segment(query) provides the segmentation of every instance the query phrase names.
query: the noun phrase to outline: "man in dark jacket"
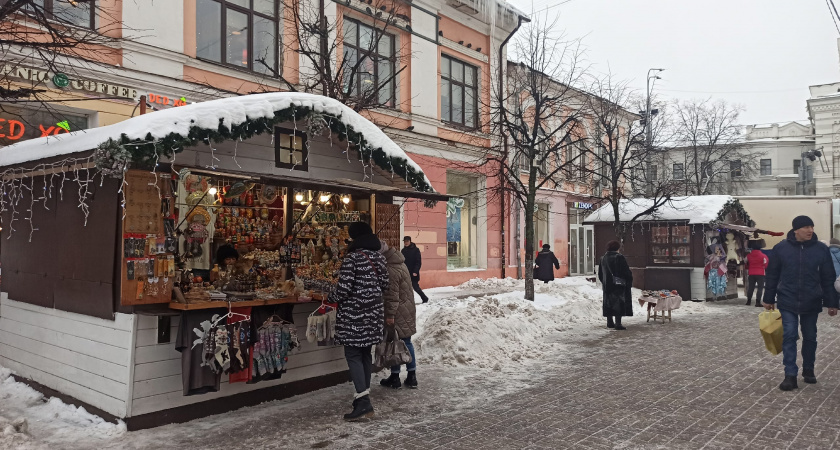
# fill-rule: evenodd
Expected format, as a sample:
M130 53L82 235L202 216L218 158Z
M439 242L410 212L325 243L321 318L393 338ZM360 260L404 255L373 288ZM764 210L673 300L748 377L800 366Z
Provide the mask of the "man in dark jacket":
M411 276L411 281L414 291L418 293L422 299L422 303L428 303L428 298L419 285L419 274L422 262L421 253L419 249L412 241L410 236L404 236L404 247L401 251L405 259L405 263Z
M796 364L797 352L798 328L801 328L802 336L803 378L806 383L816 383L814 368L817 343L817 318L823 307L827 307L830 316L835 316L838 308L838 296L833 286L836 276L828 247L819 241L814 231L814 222L808 216L799 216L794 219L786 240L779 243L774 247L766 273L766 283L763 301L766 309L771 310L775 308L777 303L782 316L783 332L783 362L785 370L785 377L779 388L785 392L797 388L798 368Z
M547 283L555 279L554 274L554 269L559 269L560 267L559 261L551 250L549 244L544 244L541 251L538 254L535 261L535 265L534 278Z

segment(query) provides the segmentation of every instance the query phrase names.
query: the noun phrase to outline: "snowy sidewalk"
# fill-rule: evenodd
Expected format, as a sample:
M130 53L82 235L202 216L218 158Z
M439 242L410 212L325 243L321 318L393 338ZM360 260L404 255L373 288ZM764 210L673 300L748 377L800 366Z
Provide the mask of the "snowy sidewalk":
M184 424L126 433L115 426L88 421L87 427L57 415L50 423L32 422L32 411L21 409L30 418L30 438L24 448L194 448L229 449L232 445L251 448L612 448L613 447L664 446L664 448L700 448L707 443L716 448L833 442L840 393L834 393L840 378L840 363L824 355L837 354L840 321L820 320L819 384L790 394L779 393L780 357L772 357L764 349L757 330L757 308L742 306L743 300L715 303L684 303L669 324L646 323L640 308L636 317L626 319L629 330L608 331L601 316L600 293L596 286L577 277L537 286L537 302L522 301L522 283L508 280L467 283L454 291L475 293L481 297L455 298L451 292L434 293L432 302L419 306L416 341L420 389L381 389L378 382L385 374L374 375L372 396L377 418L369 423L348 424L340 416L349 410L352 388L349 383ZM793 434L768 424L782 408L799 418ZM50 409L37 419L49 422ZM0 387L0 403L9 400ZM0 434L0 444L24 441L4 441Z

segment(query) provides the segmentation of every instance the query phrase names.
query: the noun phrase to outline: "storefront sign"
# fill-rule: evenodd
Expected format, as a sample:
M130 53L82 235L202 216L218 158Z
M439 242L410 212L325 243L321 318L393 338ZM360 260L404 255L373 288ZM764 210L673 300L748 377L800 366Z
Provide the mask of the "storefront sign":
M171 106L175 107L187 105L187 99L183 96L179 98L171 98L167 96L162 95L153 93L146 94L148 104L153 104L165 106Z
M0 76L28 81L32 82L35 85L42 84L51 85L60 89L67 89L90 92L116 97L120 97L130 99L137 99L138 93L136 89L130 87L81 78L71 78L67 75L62 73L54 73L49 71L27 67L5 64L0 66Z
M21 141L34 138L57 135L87 128L88 124L86 117L42 111L23 109L14 109L7 106L0 116L0 146L9 145Z
M574 208L581 209L590 210L594 208L594 206L592 203L578 202L574 202Z

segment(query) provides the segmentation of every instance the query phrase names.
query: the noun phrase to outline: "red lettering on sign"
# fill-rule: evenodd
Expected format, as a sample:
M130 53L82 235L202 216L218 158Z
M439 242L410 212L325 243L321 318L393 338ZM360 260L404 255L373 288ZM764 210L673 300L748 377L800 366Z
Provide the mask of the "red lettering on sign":
M39 123L39 127L41 132L41 137L48 136L53 132L56 127L55 126L51 126L45 130L44 125L40 124Z
M2 129L2 122L4 122L7 120L0 118L0 129ZM0 134L0 138L3 138L7 136L4 134Z
M9 136L6 137L11 140L16 140L20 139L23 135L25 131L25 126L20 122L16 120L8 120L9 128Z

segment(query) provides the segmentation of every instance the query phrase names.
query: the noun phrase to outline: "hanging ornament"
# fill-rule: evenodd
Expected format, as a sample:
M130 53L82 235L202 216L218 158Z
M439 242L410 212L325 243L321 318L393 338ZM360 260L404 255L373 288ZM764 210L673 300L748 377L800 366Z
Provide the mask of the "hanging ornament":
M99 145L95 151L93 157L96 168L105 175L115 178L122 178L124 173L129 167L132 159L131 154L127 149L114 140L111 139Z

